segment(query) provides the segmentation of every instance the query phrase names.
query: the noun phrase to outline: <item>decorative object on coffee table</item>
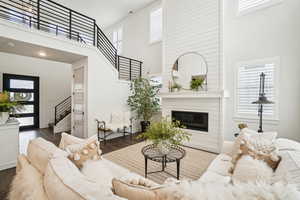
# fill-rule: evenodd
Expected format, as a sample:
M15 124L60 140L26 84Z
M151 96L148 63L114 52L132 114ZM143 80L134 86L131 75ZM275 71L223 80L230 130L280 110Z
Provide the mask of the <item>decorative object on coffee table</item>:
M265 76L267 76L263 73L261 73L260 77L260 81L259 96L257 101L253 102L253 104L258 104L259 108L258 107L259 123L259 128L258 132L261 133L263 133L263 123L262 125L263 117L263 105L268 104L274 104L274 102L268 100L265 93Z
M151 84L149 80L144 78L140 78L133 81L130 88L132 93L128 98L127 102L130 108L133 113L136 113L136 118L140 120L141 120L141 128L142 132L145 132L150 123L152 116L160 110L160 106L159 101L160 101L157 95L161 86L162 85Z
M170 175L176 177L179 181L180 177L180 161L185 157L186 153L186 152L183 148L174 145L170 146L168 153L166 154L161 153L160 149L155 144L151 144L146 146L142 148L142 154L144 155L145 161L145 176L147 179L147 175L153 173L164 172ZM152 161L161 163L162 165L162 170L158 171L148 172L148 159L152 160ZM165 170L166 166L167 168L167 163L173 163L171 162L176 162L177 172L176 176L173 175L166 171Z
M181 145L185 141L189 141L190 137L190 134L181 129L185 127L181 126L179 121L171 121L164 117L161 121L152 123L148 128L147 131L139 136L137 137L140 138L145 139L151 141L158 149L162 154L168 154L169 148L172 146L177 146Z

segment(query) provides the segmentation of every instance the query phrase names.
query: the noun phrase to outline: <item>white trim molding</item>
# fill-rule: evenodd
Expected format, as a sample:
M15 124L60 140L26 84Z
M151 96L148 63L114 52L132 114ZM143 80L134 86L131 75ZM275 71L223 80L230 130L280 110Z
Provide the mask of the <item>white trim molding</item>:
M240 67L245 66L253 66L269 64L273 64L274 66L274 75L273 79L274 93L274 101L275 103L273 113L274 113L272 116L264 115L264 119L267 122L274 124L279 123L279 106L280 102L279 101L280 97L279 92L280 80L279 75L280 77L280 57L274 57L270 58L267 58L255 60L246 61L240 62L236 64L235 74L234 89L234 120L237 121L241 119L245 121L250 120L250 121L257 120L258 120L258 116L257 113L250 114L246 114L238 113L238 104L239 100L238 93L239 75L239 71Z
M265 9L269 7L275 6L282 3L284 1L282 0L265 0L265 2L261 1L262 2L258 2L259 3L260 4L255 5L255 2L252 4L254 5L247 8L242 9L244 10L240 10L240 2L246 0L237 0L237 16L241 16L246 15L259 10ZM252 0L254 1L258 1L256 0Z

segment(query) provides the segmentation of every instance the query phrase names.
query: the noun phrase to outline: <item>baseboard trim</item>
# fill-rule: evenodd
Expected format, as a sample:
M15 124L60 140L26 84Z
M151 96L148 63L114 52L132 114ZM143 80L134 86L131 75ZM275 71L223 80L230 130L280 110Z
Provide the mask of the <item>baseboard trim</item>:
M0 165L0 171L12 168L16 167L17 162L15 161L11 162L10 162L3 164Z

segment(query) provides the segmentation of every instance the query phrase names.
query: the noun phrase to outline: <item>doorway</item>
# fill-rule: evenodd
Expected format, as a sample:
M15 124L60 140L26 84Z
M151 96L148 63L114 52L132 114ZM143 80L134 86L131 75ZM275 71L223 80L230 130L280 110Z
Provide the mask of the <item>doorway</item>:
M15 113L10 116L16 117L20 123L20 130L24 130L33 129L39 128L39 77L29 76L10 74L3 74L3 91L6 91L10 93L10 98L14 101L18 102L24 106L24 109Z

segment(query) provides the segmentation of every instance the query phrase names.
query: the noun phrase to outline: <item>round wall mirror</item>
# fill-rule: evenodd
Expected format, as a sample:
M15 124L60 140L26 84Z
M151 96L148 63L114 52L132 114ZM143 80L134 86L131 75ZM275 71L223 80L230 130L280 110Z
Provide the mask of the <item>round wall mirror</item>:
M172 71L172 82L171 91L183 89L186 90L207 90L207 78L208 68L207 63L203 56L200 54L196 52L187 52L178 57L173 66Z

